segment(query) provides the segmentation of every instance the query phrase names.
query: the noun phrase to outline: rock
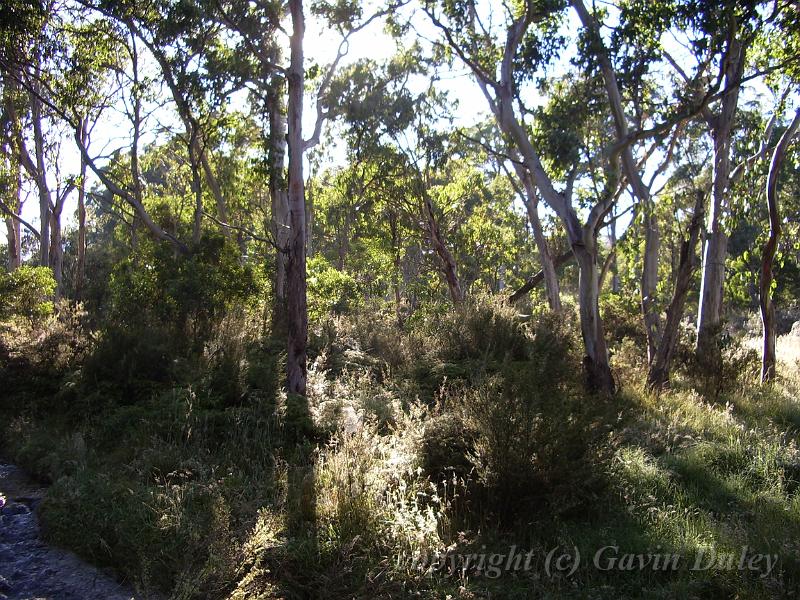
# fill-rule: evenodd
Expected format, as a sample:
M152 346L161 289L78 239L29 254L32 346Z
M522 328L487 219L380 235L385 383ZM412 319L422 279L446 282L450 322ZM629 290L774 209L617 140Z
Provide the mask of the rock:
M31 511L26 505L19 503L13 502L3 507L2 512L3 516L9 516L27 514Z

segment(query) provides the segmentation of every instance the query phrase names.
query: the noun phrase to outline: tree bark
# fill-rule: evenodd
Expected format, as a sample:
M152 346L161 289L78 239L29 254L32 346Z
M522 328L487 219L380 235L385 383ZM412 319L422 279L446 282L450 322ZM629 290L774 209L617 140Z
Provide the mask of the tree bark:
M287 268L287 306L288 328L287 369L287 393L306 396L306 362L308 325L307 304L305 234L306 223L303 167L304 141L302 135L302 121L304 84L303 41L305 26L302 0L289 0L292 25L292 34L290 40L290 63L288 71L288 148L289 152L288 183L288 201L290 232L289 236Z
M3 78L3 121L0 125L3 131L9 131L9 137L2 140L2 155L5 161L5 167L8 177L8 185L3 195L8 202L7 207L9 212L18 216L21 212L21 170L20 162L13 147L19 127L19 122L14 105L17 87L13 77L7 76ZM21 266L21 229L19 220L8 214L5 219L8 250L8 268L11 272Z
M724 80L723 87L731 90L722 97L719 115L706 114L714 143L714 157L711 207L708 220L703 258L703 265L697 324L697 355L713 355L717 353L715 339L722 317L723 291L728 238L722 220L727 209L730 178L730 157L732 128L740 90L740 80L743 73L746 49L742 42L733 33L723 62Z
M514 166L518 177L523 183L525 191L524 201L542 266L542 272L548 304L551 310L555 312L561 312L560 291L559 282L552 256L538 215L538 198L531 176L521 164L515 162Z
M457 273L457 266L454 258L448 248L439 227L438 221L435 215L431 198L424 188L422 192L423 198L423 204L432 246L441 262L441 267L447 283L449 294L454 305L459 305L464 299L462 288Z
M616 390L608 359L608 352L598 303L599 299L599 274L596 243L591 232L587 231L583 242L572 246L579 268L579 305L581 332L585 348L584 365L587 389L594 393L612 393Z
M273 75L267 88L266 97L269 126L269 135L267 155L269 168L269 186L271 206L270 230L277 247L275 253L275 271L273 281L274 299L272 315L272 334L286 335L286 312L287 250L290 230L288 220L289 212L286 179L284 172L286 148L286 118L282 102L283 78L277 75Z
M49 254L50 260L50 266L53 272L53 276L56 283L55 294L55 300L61 299L63 291L63 251L62 236L61 217L66 196L70 192L65 192L63 199L59 198L56 203L51 209L50 216L50 238L51 246Z
M46 168L44 156L44 139L42 127L42 107L41 102L36 94L30 94L31 102L31 117L34 133L34 151L36 160L35 167L35 181L38 191L40 215L40 265L50 267L50 208L51 198L46 175Z
M8 214L5 219L8 250L8 267L9 271L13 271L21 266L21 228L19 220ZM7 188L7 192L6 197L13 203L8 205L8 209L17 216L21 211L21 184L19 168L19 163L9 147L6 153L6 160L9 173L9 179L11 183Z
M658 257L660 242L660 234L650 191L643 181L630 145L626 144L621 153L622 167L635 196L642 207L645 232L645 244L640 285L641 289L641 307L646 333L648 352L648 362L652 363L660 335L660 317L656 301L658 278ZM599 32L599 24L586 8L582 0L571 0L585 28L595 36L596 53L604 81L618 142L627 139L629 132L628 125L615 72Z
M75 294L77 300L82 300L85 277L86 235L86 214L85 199L86 185L87 165L86 160L82 156L81 161L80 180L78 190L77 209L78 231L77 258L75 282ZM81 130L79 135L84 146L88 145L88 122L86 118L81 121Z
M679 262L673 295L666 312L666 321L663 332L648 372L647 385L650 390L657 391L664 387L669 381L672 357L678 341L680 322L683 316L686 299L690 288L692 278L697 268L697 258L695 254L695 249L699 239L704 210L704 192L698 190L694 211L688 230L688 239L684 240L681 245Z
M776 343L775 308L772 297L773 269L773 264L781 234L781 224L777 190L778 176L788 147L800 124L800 109L798 109L792 122L780 139L773 153L768 174L766 188L766 197L769 215L770 225L769 237L764 247L759 285L759 294L763 331L763 345L761 379L762 383L772 381L776 373Z
M615 211L612 211L612 217L609 229L610 244L612 255L609 267L612 273L611 286L612 293L619 293L620 289L619 275L618 262L615 249L617 245L617 228L616 223L617 221Z
M197 150L197 144L196 137L198 133L196 129L192 129L188 149L192 178L191 187L194 198L193 232L192 237L193 246L197 248L200 243L202 232L203 204L201 177L201 168ZM230 231L224 228L226 237L230 237Z

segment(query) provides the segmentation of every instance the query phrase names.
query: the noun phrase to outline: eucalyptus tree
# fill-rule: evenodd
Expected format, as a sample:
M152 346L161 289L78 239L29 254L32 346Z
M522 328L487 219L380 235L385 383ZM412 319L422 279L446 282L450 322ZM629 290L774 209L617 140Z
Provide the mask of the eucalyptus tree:
M31 109L38 105L49 111L55 119L67 126L85 165L110 191L133 209L137 221L142 223L153 237L171 244L180 254L188 251L187 245L167 231L153 219L144 206L138 156L146 118L145 105L149 80L142 72L141 48L132 32L107 19L99 18L85 7L69 8L50 6L48 11L43 13L43 27L47 27L47 40L52 47L44 61L39 60L35 45L25 49L22 61L24 67L17 79L35 101ZM108 86L100 95L104 102L120 106L130 124L129 169L127 173L112 173L98 162L100 157L90 154L85 135L87 128L86 98L95 97L95 90L85 88L89 79L101 88ZM75 79L63 73L78 74ZM41 244L45 245L43 232ZM91 78L84 78L91 71ZM82 39L83 43L72 43Z
M286 280L285 287L287 334L287 392L304 396L306 391L306 352L308 332L308 310L306 272L307 216L304 171L304 158L307 151L319 143L324 123L333 116L335 103L330 95L330 83L341 61L348 52L350 37L390 10L391 7L365 17L360 4L316 2L310 9L329 27L337 31L341 41L331 63L323 70L316 69L320 75L315 94L316 119L313 130L307 138L303 135L302 123L306 97L307 68L305 62L304 40L306 27L304 0L289 0L287 7L291 30L286 32L280 23L284 7L278 3L253 3L236 0L215 4L221 18L249 51L258 65L262 91L269 91L268 108L275 117L271 122L277 131L282 128L280 97L277 93L278 83L266 74L279 74L286 82L286 140L288 159L285 222L276 223L277 228L286 228L286 239L277 245L277 251L285 255ZM263 27L272 25L273 30L287 33L289 40L288 64L282 63L280 54L271 45L264 47ZM279 132L274 130L271 171L275 176L281 168L277 154L282 152L280 142L275 139ZM272 196L282 200L282 195L278 193Z
M776 68L775 63L764 70L756 69L748 73L748 53L763 30L772 26L784 12L794 10L781 4L752 1L732 2L717 6L691 1L680 4L683 29L696 65L696 72L705 74L706 81L711 81L702 104L700 114L706 125L713 142L713 170L711 196L705 230L701 287L697 319L697 352L702 355L716 355L716 335L722 323L723 295L728 239L725 220L730 208L732 161L731 150L741 92L744 83ZM665 54L666 58L685 83L688 93L703 94L696 85L697 77L689 77L685 68L672 56Z
M25 48L33 43L43 18L42 6L20 0L9 0L0 6L0 80L2 86L2 105L0 109L0 152L3 162L0 183L0 205L6 226L9 260L9 269L13 270L21 265L22 244L21 225L24 225L37 239L41 236L35 228L21 217L23 199L22 192L22 167L17 146L22 134L22 117L28 106L27 96L19 81L19 66L23 61Z
M769 237L763 249L761 272L759 280L759 294L763 331L763 344L761 378L762 382L770 381L775 378L776 355L776 339L775 308L772 297L773 289L773 264L781 234L782 226L778 197L778 177L789 146L800 127L800 108L798 108L792 120L775 147L770 162L765 192L769 215Z
M520 92L522 83L557 54L556 39L561 13L558 6L542 6L529 1L522 5L502 4L504 23L500 32L487 29L477 4L469 1L457 5L426 3L424 9L431 21L441 33L446 47L470 68L502 132L518 153L544 201L560 218L579 267L579 287L578 298L582 336L585 350L584 364L587 386L590 390L610 394L616 390L610 367L607 346L598 304L599 294L599 277L597 237L606 216L613 207L620 178L616 168L605 169L605 180L584 221L580 220L574 194L574 184L578 174L578 165L572 166L560 191L554 177L546 171L541 155L521 115L532 112L526 109Z
M415 201L421 230L425 232L428 245L438 260L438 269L446 283L451 302L456 306L464 300L464 289L458 272L459 268L446 232L442 227L442 211L433 192L439 183L437 170L445 164L451 143L450 136L432 124L437 120L447 123L447 96L436 91L431 84L431 78L427 76L418 93L411 92L408 82L412 76L425 76L428 69L435 70L435 63L422 57L419 46L415 44L406 50L398 53L382 67L371 60L363 60L353 65L332 82L331 92L340 98L342 119L348 126L350 132L348 139L351 152L360 155L371 151L388 152L402 159L396 163L400 170L395 175L408 185L408 194Z
M2 160L0 167L0 207L4 215L8 253L8 269L12 271L21 265L21 218L23 198L21 165L15 147L15 140L19 139L21 125L19 116L20 112L18 86L13 78L8 77L3 79L2 102L2 112L0 118L0 156ZM35 235L39 236L38 231L32 230Z

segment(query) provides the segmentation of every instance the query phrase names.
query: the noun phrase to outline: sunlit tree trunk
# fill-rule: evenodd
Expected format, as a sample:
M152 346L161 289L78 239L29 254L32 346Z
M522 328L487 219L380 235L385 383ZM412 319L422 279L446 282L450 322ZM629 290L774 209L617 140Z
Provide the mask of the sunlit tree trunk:
M8 175L5 198L7 202L7 209L18 216L21 208L21 201L20 197L21 189L20 169L19 163L9 148L5 158ZM5 219L8 254L8 271L13 271L21 266L21 228L19 220L8 214Z
M50 260L50 266L53 272L53 276L56 282L55 295L56 299L60 299L63 291L63 253L62 234L61 219L63 207L63 201L59 200L51 210L50 219L50 238L51 246L49 254Z
M723 220L728 208L728 198L731 168L730 163L731 137L740 88L740 80L744 69L745 49L741 41L734 37L730 41L724 60L724 88L731 90L722 96L720 112L716 115L706 114L714 144L714 154L712 195L705 239L700 297L698 309L697 334L697 350L700 355L716 355L715 336L720 325L722 316L723 290L728 239Z
M560 311L562 307L560 299L560 289L558 277L551 253L538 216L538 203L533 203L529 201L527 208L535 242L538 250L544 278L544 285L549 307L553 311Z
M306 274L306 219L303 169L304 141L302 135L302 120L304 93L303 41L305 26L302 0L289 0L293 31L290 41L290 63L287 75L288 79L288 203L290 231L288 245L287 276L287 310L288 332L287 367L287 393L306 396L306 372L308 324Z
M759 293L763 332L763 345L761 379L762 383L773 380L776 372L776 342L775 309L772 296L773 272L773 264L781 234L781 221L777 193L778 175L786 154L787 149L800 124L800 109L798 109L792 122L779 141L773 153L768 174L766 188L766 197L769 215L770 226L769 237L764 247L759 285Z
M538 200L533 183L529 175L521 165L515 164L518 175L523 182L525 190L525 204L541 263L545 290L549 306L552 311L561 311L560 292L560 287L555 265L542 227L538 212Z
M622 168L628 180L634 195L642 208L645 233L645 243L640 284L641 292L641 309L646 332L648 361L652 363L660 334L660 317L656 300L658 277L658 258L660 242L660 234L650 191L642 179L640 171L632 152L630 144L626 144L621 153ZM618 140L623 141L628 137L629 130L626 116L623 107L623 101L617 81L616 74L599 32L599 23L587 9L582 0L572 0L573 5L583 24L596 38L593 44L603 78Z
M3 140L1 157L4 162L4 169L6 173L4 193L0 197L4 202L4 212L8 211L19 216L21 209L21 168L19 160L14 150L12 141ZM16 136L20 125L14 105L17 87L10 76L3 77L3 99L2 122L0 126L5 131L9 131L13 141ZM21 229L19 221L10 214L6 214L4 219L6 227L6 233L8 249L8 268L10 272L21 266Z
M608 360L608 353L601 316L599 310L599 280L600 270L597 261L597 253L596 238L592 232L585 231L583 242L572 246L579 269L579 290L578 294L581 332L585 348L584 365L588 389L593 392L606 392L615 390L615 385Z
M50 267L50 212L51 196L47 181L46 172L44 141L42 126L42 105L36 94L31 94L31 119L34 132L35 172L35 181L39 198L40 220L40 265Z
M611 250L612 254L611 259L610 268L612 276L611 283L611 289L614 294L619 293L620 289L618 263L616 251L617 241L616 210L614 209L611 214L612 219L609 228L609 237Z

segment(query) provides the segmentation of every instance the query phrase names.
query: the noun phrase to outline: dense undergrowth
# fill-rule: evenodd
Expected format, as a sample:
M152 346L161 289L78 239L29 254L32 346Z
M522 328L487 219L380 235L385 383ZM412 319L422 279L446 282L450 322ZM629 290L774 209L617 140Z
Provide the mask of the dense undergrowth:
M586 396L580 374L580 343L571 319L544 314L520 315L487 299L457 309L418 313L399 327L393 312L374 306L323 321L313 332L308 404L280 393L282 348L264 329L259 309L230 310L210 328L200 348L158 327L109 327L92 332L79 311L64 307L45 324L7 323L2 340L2 439L4 451L33 474L53 483L40 511L46 538L116 572L142 592L182 598L359 598L401 597L506 598L753 598L789 596L800 585L800 455L797 450L800 381L796 369L769 388L756 386L754 363L733 338L725 338L724 361L716 369L694 363L685 350L671 389L657 397L644 393L634 314L626 315L620 303L606 306L616 375L624 387L614 400ZM671 553L682 558L676 570L602 568L594 564L595 552L610 545L607 556ZM770 572L737 568L743 549L748 555L775 554L779 562ZM718 557L736 555L735 568L690 569L696 560L707 566L712 548ZM554 556L581 556L575 572L556 568ZM463 563L469 554L485 555L484 565ZM507 559L514 552L527 554L527 563Z

